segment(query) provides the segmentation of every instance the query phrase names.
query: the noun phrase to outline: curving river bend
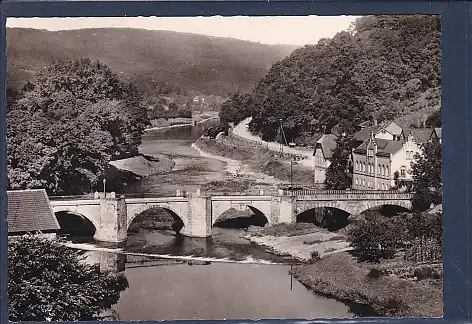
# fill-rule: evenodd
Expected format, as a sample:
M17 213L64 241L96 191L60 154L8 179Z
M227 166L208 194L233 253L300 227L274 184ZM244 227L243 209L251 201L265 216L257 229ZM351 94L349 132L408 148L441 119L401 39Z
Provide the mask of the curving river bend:
M126 256L97 251L88 251L91 262L102 262L124 272L130 286L122 295L114 310L117 319L124 320L221 319L252 319L275 318L307 319L320 318L351 318L358 315L356 310L338 301L315 295L289 275L291 260L270 254L260 247L242 238L243 229L214 228L212 238L199 238L177 237L174 232L164 229L160 230L139 224L129 233L128 239L122 250L130 254ZM125 192L155 192L174 195L176 189L193 191L207 181L224 179L226 163L200 155L191 145L202 135L204 127L209 127L211 121L204 124L148 131L144 136L140 150L145 155L165 154L171 157L176 163L172 173L150 176L128 186ZM203 258L212 262L187 262L135 257L137 253L148 255L186 256ZM89 241L89 246L99 248L105 245ZM225 263L222 259L242 262L240 263Z

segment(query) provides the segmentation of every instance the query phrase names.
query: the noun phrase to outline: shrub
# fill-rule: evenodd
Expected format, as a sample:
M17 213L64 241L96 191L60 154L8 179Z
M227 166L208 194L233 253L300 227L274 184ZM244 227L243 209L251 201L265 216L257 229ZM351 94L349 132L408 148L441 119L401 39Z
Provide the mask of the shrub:
M348 234L348 240L353 248L353 252L357 257L359 261L378 262L383 258L387 259L393 257L395 253L396 239L395 229L388 220L380 217L372 217L374 218L369 218L353 227Z
M376 268L374 268L370 270L367 276L370 279L376 279L387 274L385 270L383 270Z
M313 263L320 260L321 259L320 255L318 251L312 251L311 253L311 257L310 262Z

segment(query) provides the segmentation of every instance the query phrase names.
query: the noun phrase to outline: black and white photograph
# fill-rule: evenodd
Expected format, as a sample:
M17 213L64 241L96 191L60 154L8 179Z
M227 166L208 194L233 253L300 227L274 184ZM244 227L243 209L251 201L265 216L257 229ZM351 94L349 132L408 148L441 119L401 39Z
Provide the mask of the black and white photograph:
M440 16L439 15L303 16L6 18L6 113L8 264L8 311L10 321L305 319L375 317L443 317L442 134Z

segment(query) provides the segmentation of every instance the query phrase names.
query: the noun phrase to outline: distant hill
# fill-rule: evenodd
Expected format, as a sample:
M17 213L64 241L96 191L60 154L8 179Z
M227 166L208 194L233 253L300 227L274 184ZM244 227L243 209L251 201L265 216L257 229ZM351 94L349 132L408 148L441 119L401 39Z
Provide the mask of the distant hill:
M290 54L297 47L289 45L269 45L227 38L220 38L201 35L166 31L152 31L139 29L117 28L89 29L62 31L53 32L45 30L14 28L7 28L7 86L14 88L20 87L42 69L58 59L71 59L87 57L92 60L100 60L126 80L132 80L142 90L152 94L159 89L179 89L184 92L214 94L225 96L236 91L249 91L266 73L273 64Z

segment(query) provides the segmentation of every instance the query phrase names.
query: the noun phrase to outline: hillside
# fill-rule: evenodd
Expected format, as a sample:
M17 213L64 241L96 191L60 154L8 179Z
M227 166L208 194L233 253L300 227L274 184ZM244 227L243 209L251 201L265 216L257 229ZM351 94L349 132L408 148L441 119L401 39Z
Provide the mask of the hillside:
M250 126L251 130L270 140L279 138L280 120L283 120L284 128L287 138L301 141L324 132L330 132L334 126L339 126L349 133L355 132L357 124L368 119L387 120L397 119L403 126L423 120L432 113L440 108L440 33L439 16L414 16L365 16L356 21L352 32L340 32L331 39L323 39L317 44L295 50L290 56L274 64L249 97L233 97L223 105L221 116L225 119L239 120L249 114L254 115ZM245 107L243 112L236 107Z
M133 81L141 90L151 94L177 90L193 93L215 94L225 96L236 91L249 91L269 69L273 63L285 57L294 50L294 46L277 45L275 46L233 39L212 37L167 31L153 31L138 29L116 28L70 30L53 32L45 30L14 28L7 28L7 86L15 88L20 87L38 72L58 59L73 59L86 57L92 60L99 60L121 76L126 81Z

